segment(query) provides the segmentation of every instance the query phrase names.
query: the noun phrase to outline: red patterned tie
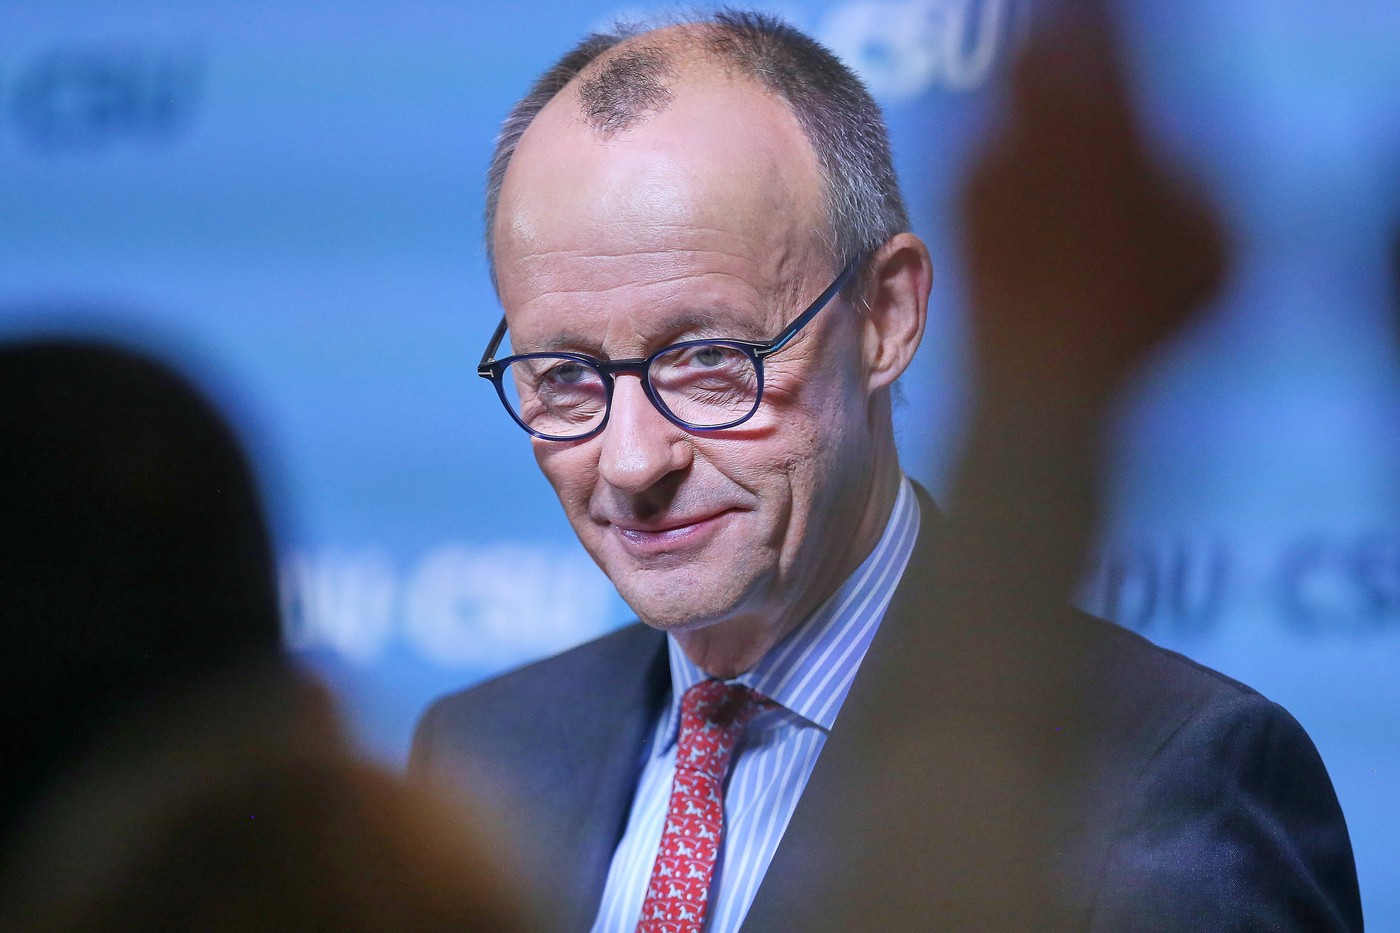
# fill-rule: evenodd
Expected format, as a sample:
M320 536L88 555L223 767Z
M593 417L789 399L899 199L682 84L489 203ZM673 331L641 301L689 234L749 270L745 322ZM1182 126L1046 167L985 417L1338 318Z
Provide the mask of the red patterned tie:
M676 770L662 837L636 933L696 933L702 928L707 907L709 887L722 837L723 825L722 787L733 749L749 720L769 702L742 684L726 684L717 680L706 680L692 686L682 698Z

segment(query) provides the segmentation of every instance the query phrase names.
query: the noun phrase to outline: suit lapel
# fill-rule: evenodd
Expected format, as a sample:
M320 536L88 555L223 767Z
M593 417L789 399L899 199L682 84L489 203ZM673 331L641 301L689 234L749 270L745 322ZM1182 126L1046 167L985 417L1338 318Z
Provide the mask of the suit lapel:
M868 744L869 735L860 738L864 729L874 725L868 711L874 690L893 660L908 642L905 635L914 625L927 624L925 590L941 533L941 513L931 497L917 484L913 484L920 506L920 532L911 557L875 637L870 646L781 841L745 921L745 930L777 930L790 928L797 904L806 905L814 898L820 900L821 879L833 877L843 866L831 863L833 857L849 859L854 851L831 838L829 813L842 807L844 798L861 790L852 787L847 779L861 763L856 757Z
M545 855L556 865L568 863L578 868L555 908L562 929L585 930L591 925L600 903L615 848L624 830L660 706L668 694L669 678L665 638L660 633L640 625L624 650L608 657L603 669L590 671L586 689L572 693L577 703L564 714L576 727L569 736L557 736L542 767L558 776L558 794L551 807L561 825L558 849Z

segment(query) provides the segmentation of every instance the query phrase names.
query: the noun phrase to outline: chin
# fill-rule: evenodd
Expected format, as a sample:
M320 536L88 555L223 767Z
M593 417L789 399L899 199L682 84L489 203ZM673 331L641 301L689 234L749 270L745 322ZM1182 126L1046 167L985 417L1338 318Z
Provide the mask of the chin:
M748 601L745 597L757 586L757 580L749 581L749 586L739 586L734 576L727 576L719 585L711 578L689 581L681 586L618 586L619 593L641 620L651 627L668 632L690 631L716 624L737 615L740 606ZM671 573L683 575L687 572L679 568Z
M623 598L643 622L653 628L668 632L689 631L704 628L729 616L728 607L710 607L691 601L680 604L650 600L645 597L634 597L624 593Z

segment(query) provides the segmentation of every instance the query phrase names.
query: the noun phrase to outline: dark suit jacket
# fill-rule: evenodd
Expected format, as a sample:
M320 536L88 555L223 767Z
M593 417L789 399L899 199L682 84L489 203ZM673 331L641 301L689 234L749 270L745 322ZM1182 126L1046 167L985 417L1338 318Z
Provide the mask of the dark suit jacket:
M880 877L914 899L927 923L911 921L907 913L879 919L880 905L910 899L872 891L870 929L985 929L976 901L958 898L1023 853L1009 851L988 821L1006 817L1005 805L977 795L977 788L1015 787L1025 814L1054 813L1057 904L1046 906L1044 928L1119 930L1361 930L1361 913L1349 838L1331 783L1311 741L1288 713L1246 687L1112 624L1071 610L1056 611L1033 638L1023 626L980 623L975 631L946 622L926 591L937 554L937 507L921 492L925 530L745 923L749 931L841 929L822 906L855 861L888 854L870 850L881 821L937 842ZM637 623L593 642L435 702L420 721L411 755L414 773L463 786L476 802L496 809L520 842L530 882L566 930L587 930L596 912L613 851L623 831L658 712L670 692L665 636ZM985 729L998 736L1055 735L1040 771L961 749ZM911 647L933 690L892 724L887 709L869 703L886 676L909 677ZM1075 660L1076 695L1018 689L1044 670L1046 651ZM927 787L931 804L919 812L881 813L882 801Z

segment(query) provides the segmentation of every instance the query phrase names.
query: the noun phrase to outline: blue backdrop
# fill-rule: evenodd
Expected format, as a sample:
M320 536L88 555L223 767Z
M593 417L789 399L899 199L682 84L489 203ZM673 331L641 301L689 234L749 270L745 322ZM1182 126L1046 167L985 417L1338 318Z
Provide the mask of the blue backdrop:
M3 334L59 329L102 333L176 357L234 413L256 449L279 528L289 641L335 688L367 749L400 762L416 712L435 694L604 632L627 612L576 544L526 445L472 368L498 316L480 252L481 182L497 122L535 74L591 27L649 9L575 0L528 5L274 0L191 4L178 0L0 0L0 302ZM1130 4L1124 21L1137 91L1151 134L1220 202L1238 252L1230 286L1205 319L1160 352L1123 402L1111 443L1109 509L1084 604L1247 682L1288 706L1312 733L1330 767L1353 833L1371 927L1400 930L1400 555L1400 377L1394 252L1400 221L1400 5L1384 0L1325 5L1297 0ZM1027 14L1026 0L810 0L772 8L829 43L864 74L888 112L901 175L938 269L931 327L898 416L907 469L938 491L955 454L964 393L963 302L952 216L957 183Z

